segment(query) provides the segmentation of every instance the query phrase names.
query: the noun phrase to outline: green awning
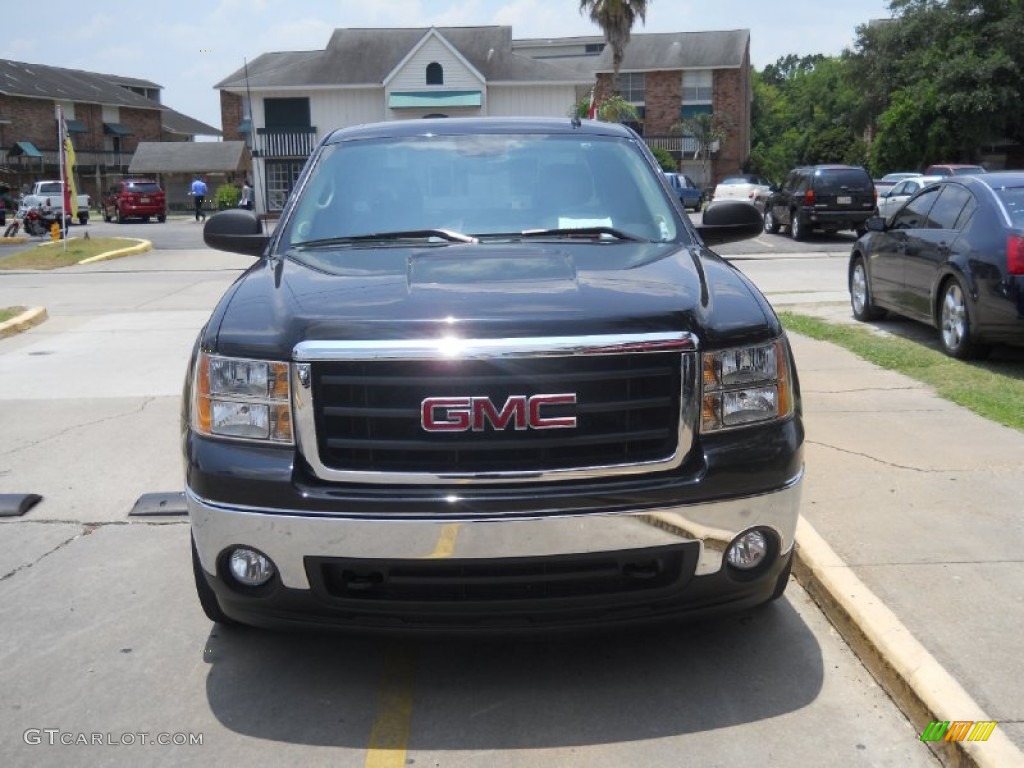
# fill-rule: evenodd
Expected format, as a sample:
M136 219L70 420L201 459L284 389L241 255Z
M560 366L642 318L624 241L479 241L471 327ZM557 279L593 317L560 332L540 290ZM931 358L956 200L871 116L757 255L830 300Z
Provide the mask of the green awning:
M482 91L417 91L415 92L393 92L389 95L388 106L393 109L414 108L427 108L480 107L482 103Z
M70 134L75 133L88 133L88 127L80 120L69 119L65 121L68 133Z
M117 136L127 136L132 134L132 131L128 128L118 123L108 123L104 122L104 133L107 134Z
M252 128L251 119L247 118L242 120L239 124L237 128L237 133L252 133Z
M24 155L28 157L42 157L41 153L30 141L20 141L15 143L11 153L15 155Z

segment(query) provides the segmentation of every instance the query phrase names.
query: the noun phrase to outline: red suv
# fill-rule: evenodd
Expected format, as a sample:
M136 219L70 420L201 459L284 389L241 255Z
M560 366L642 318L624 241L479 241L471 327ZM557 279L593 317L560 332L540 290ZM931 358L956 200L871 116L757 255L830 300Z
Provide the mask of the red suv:
M157 181L150 179L126 179L114 183L102 200L102 212L104 221L109 222L113 219L120 223L125 222L128 218L137 217L146 222L154 215L160 223L166 222L166 195Z

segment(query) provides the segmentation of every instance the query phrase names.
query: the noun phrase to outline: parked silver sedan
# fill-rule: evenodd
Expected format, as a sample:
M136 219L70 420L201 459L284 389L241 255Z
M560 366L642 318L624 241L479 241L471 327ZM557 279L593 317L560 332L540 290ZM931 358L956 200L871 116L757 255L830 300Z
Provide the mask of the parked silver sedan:
M917 192L932 183L943 177L937 176L918 176L906 179L894 185L887 195L878 197L878 215L887 219L892 215L912 196Z

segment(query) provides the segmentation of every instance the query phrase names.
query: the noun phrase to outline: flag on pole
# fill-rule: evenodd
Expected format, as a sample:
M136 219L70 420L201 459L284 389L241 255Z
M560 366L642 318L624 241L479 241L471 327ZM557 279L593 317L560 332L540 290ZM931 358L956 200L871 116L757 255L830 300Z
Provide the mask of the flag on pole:
M74 178L74 168L76 159L73 147L68 131L62 108L58 107L60 126L61 154L62 175L64 200L63 207L65 218L69 215L73 218L78 216L78 198Z
M595 90L593 86L590 92L589 103L587 114L587 118L592 120L596 118Z

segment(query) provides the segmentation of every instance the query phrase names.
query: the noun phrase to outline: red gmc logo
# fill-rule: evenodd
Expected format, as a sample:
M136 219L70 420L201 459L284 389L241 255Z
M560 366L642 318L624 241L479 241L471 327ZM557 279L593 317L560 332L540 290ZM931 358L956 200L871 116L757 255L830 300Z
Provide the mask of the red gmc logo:
M445 432L482 431L489 425L496 430L504 430L511 424L515 430L575 428L577 424L576 416L553 417L544 415L542 409L549 405L576 404L576 393L524 396L509 396L500 410L486 397L437 397L424 399L421 404L421 425L427 432Z

